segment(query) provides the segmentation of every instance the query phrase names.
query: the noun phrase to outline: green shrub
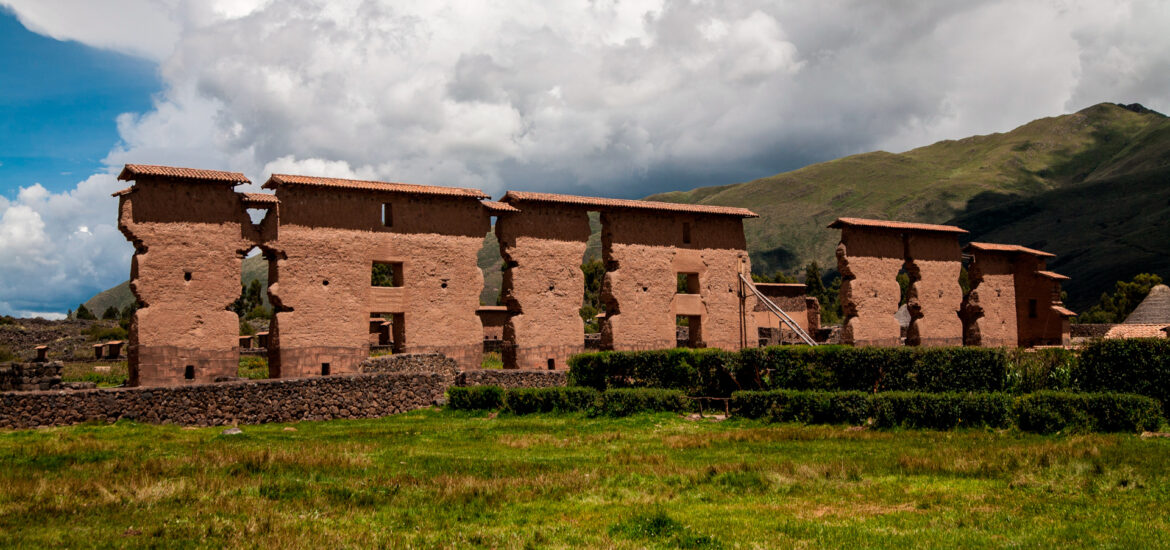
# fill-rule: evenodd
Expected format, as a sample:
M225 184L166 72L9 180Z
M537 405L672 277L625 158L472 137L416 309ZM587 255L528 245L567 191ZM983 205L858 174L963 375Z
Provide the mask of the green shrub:
M1014 394L1026 394L1045 390L1064 391L1072 389L1072 376L1078 362L1077 352L1061 348L1044 348L1035 350L1015 349L1008 351L1008 369L1006 390Z
M87 335L89 341L101 341L124 340L128 338L127 330L119 326L104 326L100 324L94 324L82 331L83 334Z
M269 377L268 360L263 356L243 355L239 357L238 373L238 377L252 379L265 379Z
M1071 432L1133 432L1158 429L1162 421L1161 406L1156 400L1141 395L1113 393L1076 393L1043 391L1019 397L1015 404L1016 423L1021 430L1040 433Z
M1085 346L1073 375L1079 390L1089 392L1117 392L1138 394L1154 398L1161 402L1165 414L1170 415L1170 339L1112 339L1095 341Z
M14 361L17 359L16 355L11 352L8 347L4 346L0 346L0 362L7 362Z
M938 429L942 430L966 427L985 427L1000 428L1010 426L1012 418L1013 402L1010 396L1004 393L955 393L886 392L873 395L873 414L875 427L884 428L901 427Z
M680 412L689 410L689 402L683 392L678 390L643 388L629 388L625 389L614 389L608 390L601 394L595 412L601 414L609 416L626 416L637 413L656 412Z
M447 390L448 402L448 407L455 410L482 410L501 409L504 403L504 389L498 386L468 386L466 387L452 387Z
M854 391L836 392L789 390L775 390L773 391L754 391L736 392L732 396L730 405L733 413L738 416L784 422L798 422L810 424L864 424L871 415L872 407L872 394Z
M592 388L582 387L551 387L547 388L527 388L509 389L505 391L504 400L506 410L515 414L525 414L545 412L570 412L585 411L592 408L598 396L598 392Z
M736 353L713 350L678 349L636 352L602 352L577 355L570 359L569 385L592 387L601 391L611 388L646 387L678 389L695 396L726 397L736 391L778 389L839 391L1002 391L1006 385L1008 361L1006 352L996 349L974 348L893 348L833 346L779 346L764 348L749 348Z

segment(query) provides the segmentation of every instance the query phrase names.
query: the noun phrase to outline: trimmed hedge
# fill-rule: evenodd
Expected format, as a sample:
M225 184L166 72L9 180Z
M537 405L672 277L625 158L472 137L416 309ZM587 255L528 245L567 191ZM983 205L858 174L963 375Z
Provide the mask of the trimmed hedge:
M601 391L613 388L648 387L678 389L695 396L726 397L736 391L780 389L837 391L848 390L869 392L880 391L1003 391L1006 386L1009 359L1003 350L982 348L892 348L833 346L776 346L763 348L748 348L736 353L717 350L693 350L682 348L657 351L627 352L600 352L577 355L570 359L569 385L592 387Z
M780 422L798 422L810 424L864 424L871 415L873 395L862 392L837 392L786 390L775 391L752 391L736 392L732 395L730 407L734 415Z
M1111 339L1091 342L1083 350L1074 375L1078 389L1085 391L1133 393L1154 398L1161 402L1165 414L1170 415L1170 339Z
M575 412L588 410L594 406L599 394L595 389L584 387L548 387L544 388L521 388L505 390L504 405L506 411L516 414L523 414L557 412Z
M881 428L903 427L912 428L923 428L944 430L958 428L981 427L1001 428L1010 426L1012 422L1013 398L1005 393L937 393L890 392L873 395L873 410L874 426Z
M1158 429L1162 421L1160 404L1152 398L1133 394L1109 393L1074 393L1045 391L1023 396L1017 400L1016 411L1017 423L1021 430L1043 433L1051 433L1063 431L1086 432L1132 432Z
M814 424L864 424L871 418L874 426L880 428L904 427L909 428L947 429L977 427L1003 428L1015 425L1024 431L1047 433L1063 431L1126 432L1157 429L1162 421L1160 404L1152 398L1129 394L1040 392L1016 398L1004 393L946 393L890 392L879 393L778 390L737 392L732 396L731 407L736 416L774 421Z
M464 387L451 387L447 389L448 407L455 410L471 410L498 409L503 406L505 394L503 388L496 386L468 386Z
M682 391L677 390L642 388L630 388L609 390L601 394L594 413L609 416L627 416L632 414L650 412L682 412L690 409L690 403Z

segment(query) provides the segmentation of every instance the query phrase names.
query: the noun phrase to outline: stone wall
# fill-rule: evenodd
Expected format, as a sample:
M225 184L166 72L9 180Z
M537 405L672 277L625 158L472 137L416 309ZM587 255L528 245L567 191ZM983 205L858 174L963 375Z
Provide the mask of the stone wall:
M962 265L960 248L956 235L949 233L919 232L907 232L906 237L906 262L905 267L911 281L907 303L911 318L906 337L907 346L962 346L963 325L959 314L963 298L963 292L959 282Z
M0 391L23 391L46 390L58 388L61 384L61 375L63 364L58 361L40 363L36 362L21 363L16 362L0 365Z
M534 370L508 370L486 369L474 369L461 372L456 377L455 385L460 386L491 385L509 388L547 387L563 386L567 384L567 370L546 371Z
M439 374L364 374L294 379L248 381L168 387L103 389L71 391L0 392L0 427L23 428L72 424L89 421L108 422L124 419L150 423L170 423L186 425L221 425L379 417L429 406L443 396L448 382Z
M1017 315L1013 263L1010 254L970 250L972 261L968 270L971 289L964 302L964 315L966 319L964 342L968 345L994 347L1016 347L1018 343Z
M438 353L417 353L415 354L399 354L371 357L363 361L359 366L359 372L370 374L374 373L389 374L438 374L453 381L460 367L456 361Z

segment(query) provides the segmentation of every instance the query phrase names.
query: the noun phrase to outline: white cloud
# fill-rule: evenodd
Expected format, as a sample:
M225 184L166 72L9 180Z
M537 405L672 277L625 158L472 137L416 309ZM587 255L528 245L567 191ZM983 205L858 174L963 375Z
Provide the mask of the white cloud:
M121 140L106 159L112 170L129 161L240 170L259 183L272 171L480 187L496 196L509 187L634 196L668 188L730 183L874 148L902 150L943 139L1009 129L1017 124L1106 101L1141 102L1154 109L1170 108L1170 7L1154 1L1065 2L989 0L921 3L607 0L571 4L533 0L481 3L444 0L284 1L113 0L116 5L60 0L1 0L36 32L156 59L165 85L151 111L118 118ZM74 286L69 277L111 285L123 278L130 249L116 232L112 198L81 199L92 187L112 192L117 184L106 173L86 180L72 193L54 195L30 186L11 203L0 202L7 229L0 247L30 261L42 250L58 279L0 274L0 299L18 308L13 291L50 295L55 285Z

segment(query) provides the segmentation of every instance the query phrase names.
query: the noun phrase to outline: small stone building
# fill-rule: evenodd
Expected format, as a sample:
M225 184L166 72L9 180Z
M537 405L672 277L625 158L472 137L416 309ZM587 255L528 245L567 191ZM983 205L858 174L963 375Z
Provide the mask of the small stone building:
M911 282L907 306L911 319L906 335L906 345L937 346L959 345L962 341L962 323L958 313L963 298L959 280L962 265L958 238L965 230L952 226L851 218L840 218L828 227L841 229L841 241L837 250L838 268L842 276L840 298L845 318L841 335L842 343L856 345L899 346L901 330L896 318L902 291L896 279L900 271L906 270Z

